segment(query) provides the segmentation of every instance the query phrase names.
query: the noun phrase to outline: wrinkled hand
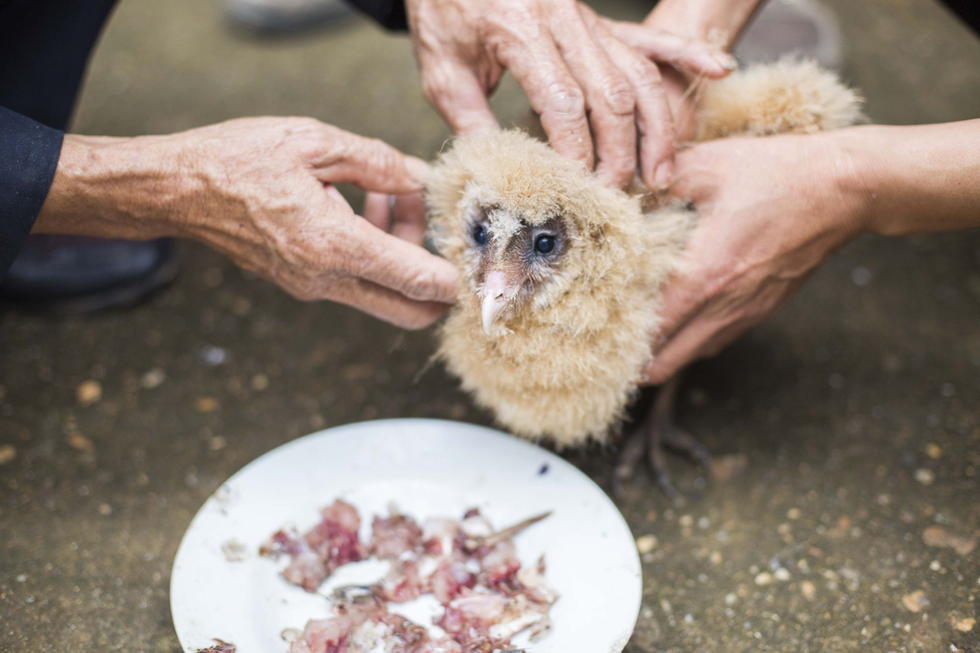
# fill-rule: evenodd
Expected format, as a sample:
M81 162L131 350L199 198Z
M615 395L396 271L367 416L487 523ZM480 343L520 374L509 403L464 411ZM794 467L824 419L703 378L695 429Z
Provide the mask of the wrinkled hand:
M554 149L591 167L598 158L597 172L609 183L622 186L629 182L637 171L637 150L639 154L641 178L651 187L666 187L673 177L674 129L658 70L648 57L712 77L724 76L732 67L730 58L701 43L646 28L638 38L643 50L631 47L612 34L605 23L586 6L573 0L407 0L406 4L425 94L454 130L463 133L497 125L487 99L507 69L524 89Z
M849 156L833 132L813 135L723 139L700 144L677 154L678 180L671 193L694 202L701 220L689 239L685 266L665 285L663 311L666 318L654 347L655 357L645 372L649 383L663 383L692 360L713 354L774 311L830 253L866 228L862 194L854 192L856 176Z
M434 321L456 297L457 274L452 265L420 248L424 235L424 215L419 211L401 213L401 219L379 218L378 195L371 195L367 207L370 221L357 216L332 183L349 182L366 189L388 193L417 193L428 167L422 161L406 156L380 141L363 138L307 118L257 118L237 120L178 134L180 158L191 166L196 183L182 231L227 254L239 265L275 282L295 297L305 300L329 299L347 304L405 328L420 328Z
M659 62L660 83L671 118L676 142L683 143L694 137L698 94L696 84L701 83L702 76L711 79L723 76L715 74L704 74L700 69L690 67L685 60L670 56L660 46L664 43L673 42L677 44L675 51L698 41L673 34L649 24L602 19L604 27L626 46L631 58L638 53L652 62ZM718 51L714 55L725 67L727 73L737 68L735 59Z

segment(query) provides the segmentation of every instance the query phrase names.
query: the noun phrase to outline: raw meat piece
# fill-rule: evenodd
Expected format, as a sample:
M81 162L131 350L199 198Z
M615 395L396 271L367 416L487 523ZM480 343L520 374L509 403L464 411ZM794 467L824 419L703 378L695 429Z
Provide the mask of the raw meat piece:
M359 539L360 517L355 507L339 499L321 511L321 521L303 536L281 530L273 534L260 548L260 555L276 558L285 555L290 557L290 563L281 574L290 582L312 592L338 567L364 558L365 550Z
M394 514L386 518L374 517L372 524L372 540L369 549L372 556L384 559L396 559L406 553L414 553L422 547L423 531L415 521L409 517L399 514Z
M290 653L525 653L510 646L512 637L526 631L534 641L550 628L550 608L559 596L546 584L543 556L533 567L521 568L512 537L548 514L536 516L497 532L477 508L468 510L461 521L441 518L425 520L421 527L411 517L397 513L373 519L371 544L363 546L357 538L360 518L355 508L339 500L322 510L320 523L303 536L278 530L262 547L261 554L273 557L287 556L291 559L282 576L310 592L341 565L369 557L390 561L389 572L375 585L337 587L332 594L332 616L310 621L289 647ZM443 613L433 621L446 635L433 639L426 628L388 610L388 603L405 603L425 594L432 594L444 607Z

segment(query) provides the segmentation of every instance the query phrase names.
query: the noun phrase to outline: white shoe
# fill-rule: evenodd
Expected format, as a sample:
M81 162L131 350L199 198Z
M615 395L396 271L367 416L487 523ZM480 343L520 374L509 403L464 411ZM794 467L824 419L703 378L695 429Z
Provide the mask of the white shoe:
M769 0L754 18L735 49L735 53L739 60L746 62L772 61L788 54L795 54L818 61L823 67L839 71L843 62L843 39L837 19L831 10L816 0Z

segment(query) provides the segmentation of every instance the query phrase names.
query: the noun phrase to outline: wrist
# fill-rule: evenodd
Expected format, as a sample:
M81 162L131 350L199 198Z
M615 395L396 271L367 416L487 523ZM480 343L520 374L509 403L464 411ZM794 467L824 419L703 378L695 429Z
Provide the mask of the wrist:
M141 240L166 236L182 235L180 201L185 194L181 191L179 157L170 136L151 136L132 138L98 137L66 134L53 181L35 225L35 232L116 237Z
M885 173L888 167L881 157L890 155L887 143L887 127L869 125L844 129L826 134L835 144L835 186L853 208L855 219L861 231L881 235L903 235L908 233L897 212L888 209L891 182Z

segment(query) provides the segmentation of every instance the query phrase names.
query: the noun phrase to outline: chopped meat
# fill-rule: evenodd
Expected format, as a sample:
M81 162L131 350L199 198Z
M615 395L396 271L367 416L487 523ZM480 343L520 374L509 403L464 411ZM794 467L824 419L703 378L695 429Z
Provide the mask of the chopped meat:
M544 580L545 564L542 556L533 567L522 568L512 538L524 529L547 515L539 515L497 532L477 508L467 511L462 520L428 519L420 526L410 517L396 513L372 521L372 539L367 547L358 541L360 518L353 506L337 500L321 512L321 522L303 536L279 530L262 546L261 554L271 557L289 556L283 577L311 592L338 567L368 556L389 561L389 572L375 585L338 587L331 593L331 616L309 621L301 634L290 643L290 653L522 653L511 646L511 639L522 631L535 640L550 628L549 610L558 597ZM388 603L404 603L418 598L429 593L443 606L443 613L433 621L445 634L433 639L426 628L388 610Z
M506 598L496 593L470 591L465 589L459 596L448 604L442 617L435 623L455 640L464 646L467 652L476 646L487 643L491 644L489 630L503 615L506 607Z
M435 570L429 577L429 588L431 592L440 603L445 605L451 602L460 592L464 588L472 588L476 581L476 577L467 567L465 560L449 556L441 559Z
M370 551L373 556L384 559L396 559L407 553L414 553L422 547L423 531L415 521L409 517L399 514L394 514L386 518L374 517L372 524L372 539L370 547Z
M516 555L516 548L511 540L503 540L487 550L479 550L478 554L483 553L481 562L483 572L481 580L488 586L508 593L518 590L516 576L521 567Z
M381 583L379 589L380 596L389 601L399 603L411 601L420 597L425 592L425 584L419 573L418 566L414 560L401 560L393 563L388 573Z
M216 638L212 640L216 643L214 645L205 649L201 649L196 653L236 653L236 646L233 644Z
M449 638L442 638L435 640L430 640L417 649L414 653L464 653L462 646L454 640Z
M423 545L425 554L433 556L448 555L452 553L460 530L460 521L446 518L429 518L424 521L422 526L423 534Z
M523 593L533 602L550 606L558 599L558 595L546 582L544 576L546 569L546 564L543 554L534 566L523 568L517 573L517 578L522 588Z
M334 615L324 619L317 619L308 621L300 637L291 642L288 653L352 653L348 645L353 639L355 633L359 631L364 624L375 621L387 613L383 603L373 598L358 598L350 602L340 602L334 606ZM361 634L359 639L363 641L365 636Z
M290 563L283 572L283 576L290 582L312 593L338 567L364 558L365 550L359 539L360 516L353 506L339 499L321 511L321 521L305 534L301 536L280 530L273 534L260 548L260 555L276 558L285 555L291 558Z

